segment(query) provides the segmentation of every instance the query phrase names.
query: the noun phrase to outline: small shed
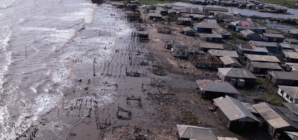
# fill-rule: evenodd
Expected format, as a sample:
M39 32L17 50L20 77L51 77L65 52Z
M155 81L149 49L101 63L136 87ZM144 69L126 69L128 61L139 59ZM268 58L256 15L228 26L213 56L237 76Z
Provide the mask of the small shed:
M252 62L248 63L247 67L251 72L261 74L266 74L267 71L271 70L278 71L282 71L282 69L278 63L274 63L260 62Z
M211 128L202 127L189 125L177 125L178 134L179 136L179 140L217 140L217 138L214 133L214 130Z
M182 25L190 25L192 20L191 18L185 17L178 17L177 22L177 24Z
M283 41L286 43L297 45L298 45L298 40L296 39L291 38L287 38Z
M284 55L285 58L287 62L298 62L298 52L287 51L283 51Z
M212 34L217 34L221 35L223 39L230 39L232 36L232 34L226 30L221 28L215 28L217 29L212 29Z
M173 45L172 49L171 47L171 52L174 57L178 57L187 58L189 55L189 50L188 46L180 45Z
M242 86L246 85L244 84L250 85L254 84L257 77L247 70L242 68L218 68L218 72L217 74L218 76L221 80L230 82L233 85Z
M297 52L298 50L298 45L286 43L280 43L279 46L280 47L279 50L286 51L292 51Z
M183 44L179 41L175 40L169 40L165 42L165 47L166 49L170 49L174 46L177 45L181 45Z
M214 43L208 43L210 42L206 43L208 42L204 43L206 42L201 42L199 45L201 50L206 51L210 50L208 49L219 50L223 50L224 49L222 44Z
M252 46L249 44L239 44L237 47L237 51L240 55L251 54L263 55L267 55L268 54L268 50L266 48L260 47Z
M293 113L297 116L298 116L298 104L292 103L285 103L287 102L283 103L283 105L287 108Z
M215 50L212 49L208 50L208 52L210 55L218 57L229 56L229 57L238 59L239 57L236 51L221 50Z
M283 42L285 38L284 35L280 34L273 34L267 33L263 33L262 38L264 41L269 42Z
M289 31L289 35L290 33L294 39L295 38L298 39L298 29L293 29Z
M190 28L188 27L183 28L181 29L180 33L190 36L195 36L196 32Z
M229 130L252 130L258 128L259 124L260 121L239 101L238 100L228 96L224 97L221 97L214 99L213 98L215 109L222 121Z
M162 15L159 13L149 13L148 15L149 19L151 19L154 20L152 19L161 20L162 19Z
M268 71L266 77L270 82L276 85L283 85L294 86L298 86L298 74L293 72L274 71Z
M293 103L298 104L298 87L290 86L285 86L279 85L278 88L278 92L277 90L278 95L279 95L283 98L289 103Z
M240 31L239 36L240 34L240 38L242 38L246 40L260 41L262 39L261 35L258 34L248 29L246 30L244 30Z
M200 90L200 93L202 98L213 99L219 97L226 96L226 95L230 96L234 98L238 98L239 93L240 94L229 82L218 80L196 80L197 84Z
M241 68L242 66L236 59L229 56L224 56L219 58L223 63L225 68L226 67L232 67Z
M227 8L219 7L213 7L205 6L207 7L203 7L203 12L207 13L213 11L224 12L228 12L228 9Z
M253 46L266 48L268 51L268 52L275 53L276 53L276 52L278 49L278 44L274 42L270 42L256 41L249 41L249 44Z
M247 59L248 63L253 62L263 62L276 63L280 64L280 60L275 56L267 55L259 55L249 54L245 54L245 58Z
M195 23L193 27L194 27L194 29L198 32L208 33L212 33L212 29L220 28L219 25L218 25L216 20L204 19L203 21L199 23Z
M290 63L286 62L285 65L285 70L291 72L298 72L298 63Z
M253 106L263 118L268 126L268 131L271 135L275 137L277 133L281 134L283 135L285 131L296 131L298 130L298 126L286 116L279 110L274 106L266 103L261 103L253 105Z
M201 38L207 40L205 41L218 42L222 42L222 35L218 34L200 34L200 36Z

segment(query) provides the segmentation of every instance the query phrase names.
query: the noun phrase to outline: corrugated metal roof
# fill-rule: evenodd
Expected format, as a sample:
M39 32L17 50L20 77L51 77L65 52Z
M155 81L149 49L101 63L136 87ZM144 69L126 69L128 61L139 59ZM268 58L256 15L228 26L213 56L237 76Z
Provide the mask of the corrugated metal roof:
M241 102L246 108L248 110L253 113L258 113L252 105L253 104L242 102Z
M198 28L207 28L211 29L220 28L219 25L218 25L216 20L210 20L204 19L203 21L199 23L195 23L194 26L196 26Z
M204 33L200 34L200 37L203 38L222 38L222 35L218 34L205 34Z
M232 58L229 56L222 56L224 57L220 57L220 59L224 64L225 65L230 65L234 64L239 66L240 68L242 66L236 59Z
M223 97L221 97L214 99L213 100L217 107L220 108L223 113L227 116L230 121L237 120L239 119L248 117L256 121L260 121L248 110L247 110L245 106L239 101L238 100L228 96L225 96L225 98Z
M284 35L280 34L273 34L267 33L263 33L263 36L267 37L280 38L284 38Z
M263 47L278 47L277 43L271 42L256 41L249 41L249 42L252 46Z
M285 56L288 58L294 59L298 59L298 52L296 52L284 51Z
M292 140L297 140L298 138L298 132L291 132L285 131L290 138L292 138Z
M295 99L298 99L298 87L289 86L285 86L279 85L278 87L290 96Z
M224 75L225 76L237 78L245 78L256 79L257 77L247 70L242 68L218 68L218 71Z
M298 104L292 103L283 103L290 111L291 109L291 113L292 112L297 115L298 115Z
M268 73L277 79L286 80L298 80L298 74L293 72L289 72L277 71L269 71Z
M200 89L203 91L215 92L228 93L239 94L238 90L235 89L229 82L218 80L196 80L197 83Z
M192 139L199 140L217 140L217 139L214 133L213 132L212 128L208 128L195 126L187 125L177 125L177 127L180 138Z
M239 140L237 138L231 137L217 137L217 140Z
M282 69L278 63L274 63L260 62L251 62L251 65L255 66L254 67L267 69L276 70L282 70Z
M247 29L245 30L240 31L241 34L246 35L246 36L251 34L255 34L256 33L248 29Z
M217 50L212 49L208 50L208 53L212 54L211 55L220 57L225 56L229 56L233 58L238 58L239 57L236 51L221 50Z
M178 17L178 21L192 21L191 18L183 17Z
M151 17L149 16L154 17L161 17L163 16L159 13L149 13L148 16Z
M291 126L286 120L285 120L277 113L266 103L261 103L257 104L253 105L253 106L258 112L269 124L275 128L279 128Z
M292 121L297 122L298 122L298 117L288 109L284 107L275 106L276 108L288 118Z
M257 55L249 54L245 54L246 57L251 61L267 62L271 62L280 63L280 61L276 56L264 55Z
M208 42L204 43L206 42L202 42L199 44L200 48L211 49L220 49L220 50L224 49L222 44L214 43L208 43L210 42L206 43Z

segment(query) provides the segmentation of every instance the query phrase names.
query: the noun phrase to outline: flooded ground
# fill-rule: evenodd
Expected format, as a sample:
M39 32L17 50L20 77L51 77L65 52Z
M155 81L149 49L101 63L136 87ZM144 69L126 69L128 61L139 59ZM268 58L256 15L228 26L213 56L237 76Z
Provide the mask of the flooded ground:
M240 9L236 7L226 7L229 11L230 12L237 12L241 14L241 15L252 16L268 17L279 18L297 18L298 14L298 9L296 9L288 8L288 11L286 11L294 15L290 15L284 14L273 13L259 12L254 10L244 9ZM198 7L202 10L202 8L205 6L201 5L187 3L177 2L173 4L179 6ZM221 7L223 6L211 5L206 6L209 7Z

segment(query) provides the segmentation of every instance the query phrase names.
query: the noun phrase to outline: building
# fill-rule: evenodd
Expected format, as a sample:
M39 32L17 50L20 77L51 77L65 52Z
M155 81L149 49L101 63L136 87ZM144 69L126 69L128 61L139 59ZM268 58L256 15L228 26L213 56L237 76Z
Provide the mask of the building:
M298 52L298 45L286 43L280 43L279 46L280 47L279 50L286 51L291 51Z
M266 74L266 72L271 70L278 71L282 71L282 69L278 63L274 63L262 62L249 62L251 63L247 63L247 67L251 72L259 74Z
M232 85L243 86L246 84L251 85L255 83L255 79L258 78L252 74L252 73L245 69L241 68L218 68L218 76L221 80L230 82Z
M212 34L217 34L221 35L223 39L230 39L232 36L232 34L226 30L221 28L215 28L217 29L212 29Z
M221 50L215 50L212 49L208 50L208 52L210 55L218 57L229 56L229 57L238 59L239 57L236 51Z
M275 56L267 55L259 55L249 54L245 54L245 59L246 59L248 63L255 62L263 62L276 63L280 64L281 63L279 59Z
M218 25L216 20L214 20L204 19L203 21L199 23L195 23L193 27L197 32L210 33L212 33L212 29L220 28L219 25Z
M285 43L291 44L298 45L298 40L297 39L287 38L284 40L284 44Z
M237 51L240 55L251 54L266 55L268 54L268 50L266 48L260 47L251 46L250 44L239 44L237 47Z
M211 128L201 127L189 125L177 125L178 134L179 136L179 140L217 140L217 138L213 131L215 131Z
M298 84L298 74L294 72L290 72L276 71L268 71L266 77L270 82L276 85L280 85L297 86Z
M227 95L229 96L237 99L239 94L240 94L231 84L225 81L217 80L196 80L197 84L200 90L201 97L204 98L213 99L219 97L221 97Z
M171 52L174 57L178 57L187 58L189 55L189 50L188 46L180 45L173 45L171 49Z
M291 37L298 39L298 29L292 29L294 30L290 30L289 33L291 35L293 36Z
M247 40L260 41L262 39L261 35L254 32L248 29L240 31L239 36L241 38Z
M285 66L286 71L293 72L298 72L298 63L287 63L286 61Z
M289 103L293 103L298 104L298 87L290 86L283 86L279 85L278 87L278 91L277 93Z
M267 49L269 51L267 52L275 53L276 53L276 52L278 49L278 44L274 42L270 42L256 41L249 41L249 44L253 46L260 47L260 48L262 47Z
M258 128L259 124L259 120L239 101L238 100L228 96L224 97L221 97L214 99L213 98L215 109L222 121L229 130L252 130Z
M204 51L208 51L209 49L218 50L223 50L224 49L222 45L223 44L213 43L208 43L210 42L206 43L202 42L199 44L200 49Z
M228 12L228 9L227 8L219 7L210 7L206 6L208 7L203 7L203 12L207 13L212 11L215 12L213 11L224 12Z
M283 103L283 105L287 108L293 113L297 116L298 116L298 104L292 103L285 103L287 102Z
M190 28L188 27L184 27L186 28L182 28L182 31L181 29L180 33L190 36L195 36L196 32Z
M283 51L284 56L286 61L289 62L298 62L298 52L287 51Z
M286 116L276 107L268 104L266 103L259 103L252 106L255 108L265 121L268 127L268 131L271 135L275 137L277 133L280 134L284 134L285 131L296 131L298 130L298 126Z
M285 131L285 132L287 136L287 138L286 136L284 140L298 140L298 132L293 132Z
M161 20L162 19L162 15L159 13L149 13L148 15L149 19L151 19L154 20L152 19Z
M219 34L208 34L202 33L204 34L200 34L200 36L201 38L207 40L205 41L216 42L222 42L223 37Z
M167 49L171 49L173 46L177 45L181 45L183 44L179 41L173 40L168 40L170 41L166 41L165 44L165 48Z
M177 22L178 25L190 25L192 21L192 19L187 17L178 17Z
M223 63L225 68L226 67L230 67L241 68L242 66L236 59L229 56L224 56L219 58Z
M269 42L283 42L285 38L282 34L277 34L263 33L262 38L264 41Z

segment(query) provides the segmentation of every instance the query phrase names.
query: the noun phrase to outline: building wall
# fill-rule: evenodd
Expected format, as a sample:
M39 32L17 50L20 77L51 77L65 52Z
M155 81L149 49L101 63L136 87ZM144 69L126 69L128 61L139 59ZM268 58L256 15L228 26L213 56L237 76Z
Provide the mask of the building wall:
M297 98L296 100L291 97L285 92L279 88L278 90L278 94L283 98L289 103L297 103L298 102Z
M227 117L222 111L221 109L217 107L217 110L216 111L220 118L227 128L231 127L230 126L230 121Z
M246 118L238 119L240 120L231 121L229 129L232 130L252 130L258 128L259 122L256 121L248 117L244 117Z

